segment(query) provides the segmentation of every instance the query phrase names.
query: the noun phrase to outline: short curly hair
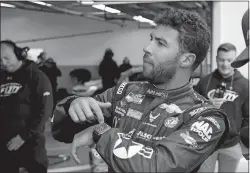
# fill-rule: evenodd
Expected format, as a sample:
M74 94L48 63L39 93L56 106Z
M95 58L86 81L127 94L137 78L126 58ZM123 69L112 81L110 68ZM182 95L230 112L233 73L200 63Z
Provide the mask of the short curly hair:
M169 8L166 10L161 14L157 17L155 18L154 22L158 25L169 26L178 31L179 33L179 41L180 51L192 53L196 55L196 59L192 67L193 72L197 67L198 67L205 58L207 54L211 41L211 37L206 23L197 13L181 9Z

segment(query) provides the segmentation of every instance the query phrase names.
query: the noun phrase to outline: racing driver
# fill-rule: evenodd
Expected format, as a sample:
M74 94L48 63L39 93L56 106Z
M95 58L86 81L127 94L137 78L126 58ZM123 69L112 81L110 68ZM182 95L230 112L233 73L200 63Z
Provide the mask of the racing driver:
M77 156L77 149L81 146L95 146L98 152L103 159L109 166L109 172L197 172L200 166L206 159L210 155L226 140L230 126L225 114L221 110L214 107L210 102L194 91L190 82L190 78L192 73L200 64L205 58L209 48L210 42L210 35L205 22L195 13L188 11L179 9L169 8L157 17L155 21L156 26L150 35L149 42L144 49L143 64L143 75L147 78L147 82L123 82L99 95L93 98L72 96L64 99L56 107L52 123L52 132L53 136L56 140L69 143L73 141L72 153L76 161L80 162Z

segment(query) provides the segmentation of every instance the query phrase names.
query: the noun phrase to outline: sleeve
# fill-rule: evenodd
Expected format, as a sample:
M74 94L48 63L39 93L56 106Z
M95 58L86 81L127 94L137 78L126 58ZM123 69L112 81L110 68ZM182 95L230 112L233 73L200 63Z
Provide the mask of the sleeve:
M96 148L99 154L114 171L115 172L190 172L196 170L205 160L208 156L214 152L218 142L219 142L223 135L225 130L225 124L223 116L218 116L214 114L209 114L209 117L205 118L205 116L184 126L170 135L159 141L154 142L150 141L143 144L131 139L128 134L121 133L119 129L113 128L103 134L97 143Z
M26 127L20 134L21 137L25 140L26 140L34 136L40 135L44 133L44 129L45 123L48 119L48 118L52 116L53 106L53 97L51 84L49 80L45 74L40 71L34 71L36 72L31 71L33 72L31 88L31 97L32 95L31 104L31 112L32 114L29 119L26 120Z
M61 142L70 143L73 141L74 135L87 128L95 124L97 122L90 123L86 122L82 124L76 123L71 119L68 113L68 110L72 101L79 97L76 96L71 96L66 98L57 104L55 108L53 116L51 121L52 125L52 135L54 139L59 141ZM107 90L103 93L95 96L94 98L97 100L101 102L111 102L114 89L115 88L112 88ZM105 118L106 117L110 117L111 115L111 110L109 109L104 109L106 110L103 110Z

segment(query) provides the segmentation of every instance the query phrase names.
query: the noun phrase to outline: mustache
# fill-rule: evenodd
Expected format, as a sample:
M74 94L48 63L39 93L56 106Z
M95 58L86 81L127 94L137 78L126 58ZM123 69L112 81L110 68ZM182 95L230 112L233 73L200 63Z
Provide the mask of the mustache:
M149 53L145 53L143 57L143 61L148 63L152 64L152 62L149 57L151 55Z

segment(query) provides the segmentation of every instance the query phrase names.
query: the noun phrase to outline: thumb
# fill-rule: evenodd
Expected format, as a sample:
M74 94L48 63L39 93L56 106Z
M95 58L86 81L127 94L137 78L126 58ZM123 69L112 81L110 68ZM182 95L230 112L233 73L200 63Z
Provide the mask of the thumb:
M97 101L97 103L100 107L101 108L107 108L111 107L111 103L109 102L105 102L107 103Z
M77 146L73 145L72 149L71 154L74 160L78 165L79 163L80 165L81 161L78 156L77 152L78 148Z

